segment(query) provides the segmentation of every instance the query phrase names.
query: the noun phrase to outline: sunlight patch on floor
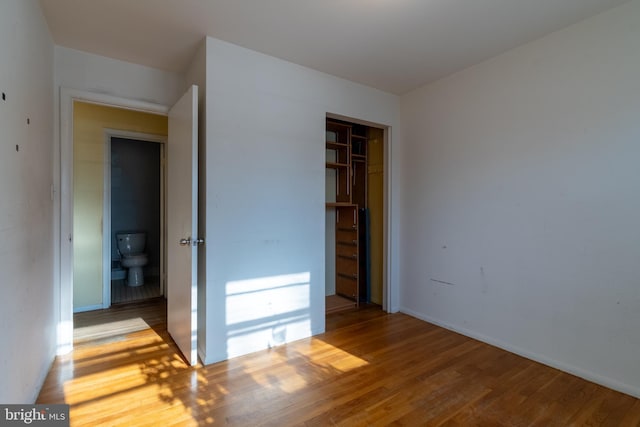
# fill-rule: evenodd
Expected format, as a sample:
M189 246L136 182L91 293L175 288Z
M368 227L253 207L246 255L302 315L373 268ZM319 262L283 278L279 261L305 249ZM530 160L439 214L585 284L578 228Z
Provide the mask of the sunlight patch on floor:
M272 375L269 370L260 369L256 370L251 362L246 362L244 371L251 376L256 383L267 389L277 389L289 393L294 393L301 390L316 381L318 377L330 377L369 365L367 361L320 340L312 340L314 344L306 349L313 348L313 352L309 351L302 352L298 351L286 351L277 354L278 372L277 376ZM292 359L304 359L304 364L291 363Z
M74 333L74 342L83 341L89 338L92 340L98 340L126 334L150 328L150 326L140 317L133 318L119 321L108 322L96 325L75 328Z

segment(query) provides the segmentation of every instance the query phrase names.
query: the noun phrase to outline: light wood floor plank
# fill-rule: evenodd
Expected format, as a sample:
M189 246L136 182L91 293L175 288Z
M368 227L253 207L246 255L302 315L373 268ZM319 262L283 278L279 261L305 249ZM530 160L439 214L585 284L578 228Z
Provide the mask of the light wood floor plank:
M640 426L640 405L639 400L402 314L386 314L373 305L336 313L327 316L327 333L319 336L208 366L187 367L167 332L164 299L158 299L144 303L76 315L76 346L72 354L57 358L38 397L38 403L70 403L72 426L154 426L227 425L250 426L384 426L388 425L499 426Z

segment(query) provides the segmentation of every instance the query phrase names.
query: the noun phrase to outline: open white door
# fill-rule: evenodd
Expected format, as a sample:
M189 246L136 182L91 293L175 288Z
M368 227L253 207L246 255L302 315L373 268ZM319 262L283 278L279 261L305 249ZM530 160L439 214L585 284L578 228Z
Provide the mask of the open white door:
M197 249L202 240L198 238L197 218L198 192L198 137L197 133L198 121L198 89L194 84L170 110L167 150L167 292L167 317L168 331L187 360L193 367L197 362Z

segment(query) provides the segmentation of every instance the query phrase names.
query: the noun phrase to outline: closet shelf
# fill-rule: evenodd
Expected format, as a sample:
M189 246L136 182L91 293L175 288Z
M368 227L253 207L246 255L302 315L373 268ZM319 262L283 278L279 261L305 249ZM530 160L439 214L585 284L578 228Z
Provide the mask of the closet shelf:
M324 205L326 205L326 207L351 207L356 206L349 202L328 202Z
M336 148L348 148L349 146L349 144L332 141L326 141L326 146L329 148L333 147Z
M357 306L362 298L366 298L366 282L365 257L361 257L364 244L360 220L360 208L366 208L367 186L367 159L368 127L362 125L352 124L326 119L326 170L335 170L327 186L327 197L333 200L326 203L326 208L335 210L335 228L332 227L335 235L334 243L335 247L335 294L355 300ZM335 184L335 189L329 188Z
M332 168L336 169L341 168L349 168L350 165L346 163L342 163L326 162L326 168Z

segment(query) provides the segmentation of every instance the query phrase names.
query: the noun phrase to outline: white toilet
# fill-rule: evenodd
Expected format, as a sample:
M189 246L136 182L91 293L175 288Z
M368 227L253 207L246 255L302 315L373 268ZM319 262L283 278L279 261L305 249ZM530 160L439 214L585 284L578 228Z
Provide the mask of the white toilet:
M145 247L146 235L144 232L123 232L116 234L117 246L122 257L121 264L123 267L128 269L127 280L127 285L133 287L142 286L144 283L143 271L142 267L148 263L147 255L143 252Z

